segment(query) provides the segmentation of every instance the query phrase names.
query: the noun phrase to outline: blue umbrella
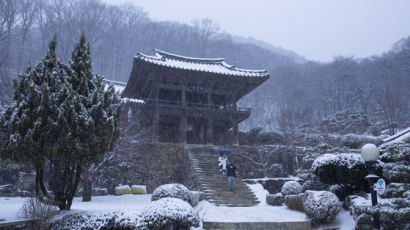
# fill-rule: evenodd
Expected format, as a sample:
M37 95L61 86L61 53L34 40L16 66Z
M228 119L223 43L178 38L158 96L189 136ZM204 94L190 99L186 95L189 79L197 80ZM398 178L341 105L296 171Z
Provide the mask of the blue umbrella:
M220 153L224 153L227 154L228 153L232 153L231 149L227 148L221 148L217 151Z

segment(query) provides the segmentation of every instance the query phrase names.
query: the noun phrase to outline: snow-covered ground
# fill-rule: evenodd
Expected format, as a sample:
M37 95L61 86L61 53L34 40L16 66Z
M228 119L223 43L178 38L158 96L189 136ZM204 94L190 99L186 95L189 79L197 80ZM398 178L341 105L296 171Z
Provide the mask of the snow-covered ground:
M302 221L307 219L306 215L302 212L292 210L288 209L285 205L281 206L271 206L266 203L265 199L267 192L260 184L249 185L249 186L261 202L257 206L249 207L224 207L216 206L206 201L201 201L195 208L202 220L222 222L245 222ZM81 202L81 198L75 198L72 206L72 210L62 213L59 217L63 216L70 213L87 212L101 212L120 211L126 213L137 213L151 202L151 194L146 195L133 195L111 196L101 196L93 197L91 202ZM25 198L17 197L10 198L8 197L0 197L0 219L13 220L17 219L17 215L18 211L24 202ZM342 230L347 230L354 229L354 222L348 211L342 210L337 217L336 222L330 226L337 227ZM197 230L202 230L200 226Z
M26 198L20 197L0 197L0 219L10 220L14 220L18 219L18 216L17 215Z
M133 195L111 196L113 195L105 196L98 196L92 197L92 202L82 202L80 197L75 197L70 211L62 213L65 215L73 213L82 212L111 212L109 211L135 212L140 210L151 202L151 194L146 195ZM24 202L26 198L18 197L0 197L0 219L13 220L18 219L18 212ZM60 215L61 218L64 215Z

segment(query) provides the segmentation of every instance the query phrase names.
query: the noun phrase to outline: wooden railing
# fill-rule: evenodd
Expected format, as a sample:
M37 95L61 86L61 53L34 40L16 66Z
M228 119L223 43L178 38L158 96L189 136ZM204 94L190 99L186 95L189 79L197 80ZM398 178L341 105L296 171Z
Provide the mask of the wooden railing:
M153 106L151 107L158 105L162 107L180 108L182 109L186 108L187 109L198 109L209 110L224 111L235 112L246 113L250 113L251 109L250 108L242 107L237 107L230 105L216 105L199 103L195 103L187 102L184 106L181 101L161 100L150 99L146 99L144 104L142 105L147 106Z

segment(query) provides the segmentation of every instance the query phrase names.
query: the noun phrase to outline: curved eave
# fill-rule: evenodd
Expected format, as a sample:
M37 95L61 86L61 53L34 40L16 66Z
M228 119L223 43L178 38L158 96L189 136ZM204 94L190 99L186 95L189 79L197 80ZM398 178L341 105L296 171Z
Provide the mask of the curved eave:
M171 68L204 72L213 73L224 75L229 75L241 77L270 77L266 70L250 70L238 68L235 67L226 63L223 58L197 58L185 57L167 53L165 52L156 50L155 56L151 56L139 53L134 57L135 59L151 63L156 65L163 66Z

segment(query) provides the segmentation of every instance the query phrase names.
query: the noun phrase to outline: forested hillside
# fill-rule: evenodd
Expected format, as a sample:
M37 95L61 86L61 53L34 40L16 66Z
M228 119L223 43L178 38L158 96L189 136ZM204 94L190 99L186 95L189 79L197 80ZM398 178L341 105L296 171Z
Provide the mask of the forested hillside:
M339 57L329 63L305 62L303 58L290 51L272 48L263 43L250 39L240 39L223 32L216 22L206 19L195 20L190 25L172 22L152 21L143 9L131 5L117 6L109 5L97 0L52 0L0 0L0 51L1 101L6 104L12 92L11 81L29 64L33 65L45 53L46 47L53 35L57 36L57 54L68 60L71 51L83 30L90 44L94 71L103 74L105 78L126 82L130 74L133 56L138 52L151 54L153 48L187 56L200 57L225 57L228 63L242 68L259 69L267 69L271 75L270 79L243 99L240 105L253 108L252 117L242 124L242 128L247 129L259 126L269 129L278 128L292 132L301 127L319 127L321 120L339 111L348 109L363 110L374 124L378 122L389 128L409 126L410 89L410 38L403 39L393 46L392 50L378 56L360 60L349 57Z

